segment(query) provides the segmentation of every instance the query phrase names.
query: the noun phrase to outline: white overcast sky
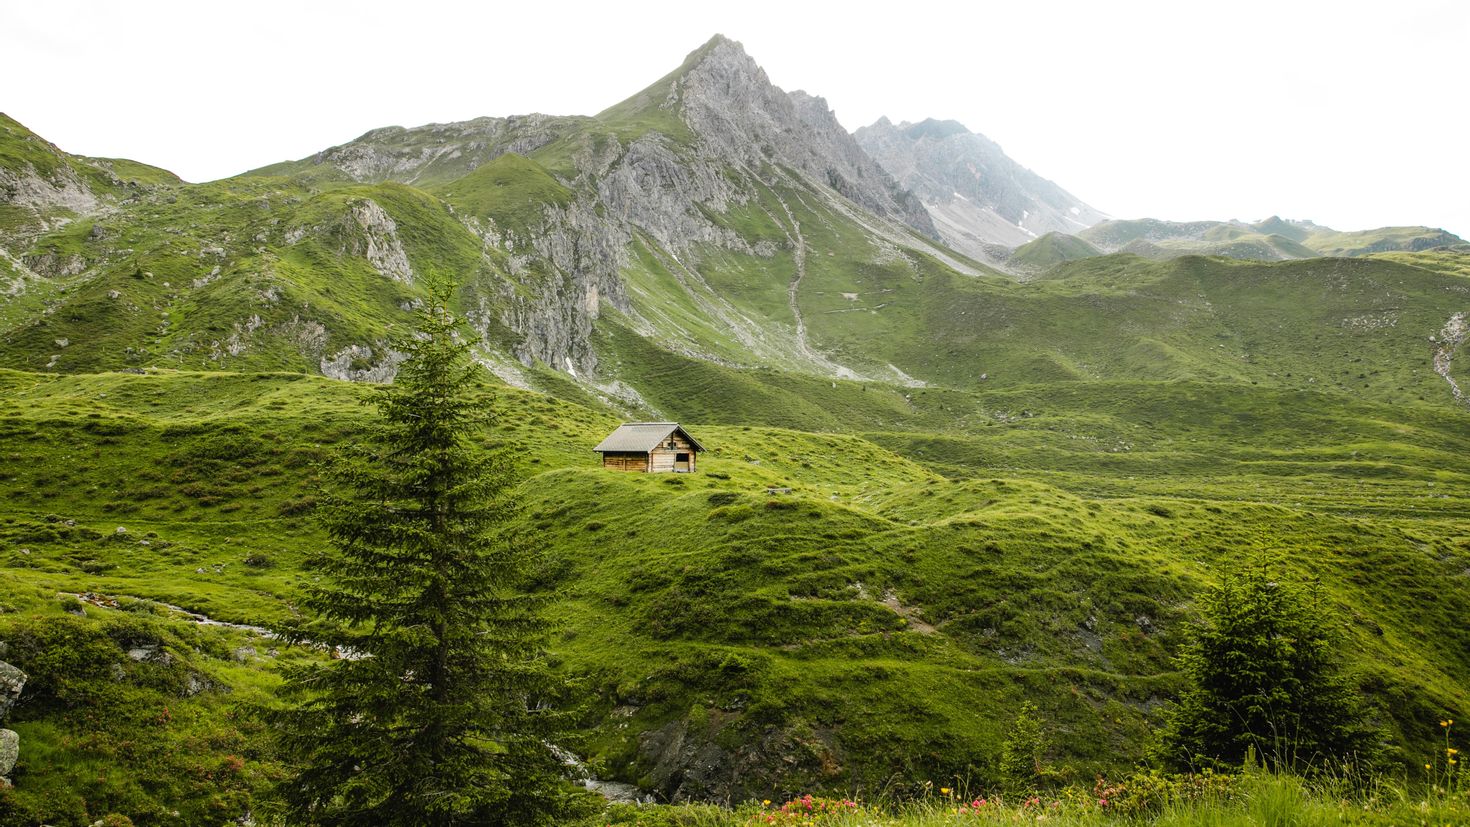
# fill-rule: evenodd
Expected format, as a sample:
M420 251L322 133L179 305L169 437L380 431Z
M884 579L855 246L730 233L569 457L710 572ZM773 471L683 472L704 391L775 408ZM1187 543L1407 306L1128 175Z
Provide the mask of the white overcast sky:
M1426 224L1470 236L1470 106L1470 1L1168 2L862 2L474 2L100 2L0 0L0 109L71 153L131 158L171 169L190 181L210 180L345 142L374 127L525 113L594 114L663 76L716 31L740 41L780 87L822 94L850 130L886 115L896 121L951 117L997 141L1012 157L1114 217L1259 219L1275 213L1351 230L1391 224Z

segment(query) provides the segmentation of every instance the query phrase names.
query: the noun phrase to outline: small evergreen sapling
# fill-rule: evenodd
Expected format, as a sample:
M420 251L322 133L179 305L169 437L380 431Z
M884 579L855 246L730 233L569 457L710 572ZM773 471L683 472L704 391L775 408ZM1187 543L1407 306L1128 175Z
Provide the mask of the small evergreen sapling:
M1042 764L1042 757L1045 750L1045 740L1037 709L1033 703L1028 701L1023 703L1002 746L999 767L1003 791L1012 795L1029 795L1038 789L1045 774Z
M1337 654L1338 638L1329 622L1319 590L1277 580L1262 567L1227 576L1219 586L1206 591L1201 602L1201 617L1186 641L1177 662L1188 683L1161 734L1161 758L1174 769L1237 768L1253 753L1274 768L1303 771L1322 767L1326 761L1371 763L1378 750L1373 730L1366 725L1359 698L1343 674Z
M551 745L562 735L563 717L546 706L557 688L542 651L547 627L538 614L540 600L518 590L533 556L510 528L515 511L512 470L504 457L477 451L473 444L489 421L485 399L474 395L477 369L441 296L421 313L417 332L398 346L408 353L393 384L373 393L380 420L371 438L338 454L318 510L331 542L310 564L315 577L300 600L310 619L286 631L287 639L331 648L342 657L290 671L286 691L294 705L274 717L284 759L295 768L279 789L288 822L331 825L551 824L568 799L562 762Z

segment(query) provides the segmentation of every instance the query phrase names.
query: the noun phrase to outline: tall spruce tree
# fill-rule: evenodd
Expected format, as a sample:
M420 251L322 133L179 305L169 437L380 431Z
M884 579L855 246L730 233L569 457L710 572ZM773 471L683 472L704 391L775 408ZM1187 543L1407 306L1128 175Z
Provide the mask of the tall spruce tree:
M379 420L370 438L338 453L329 469L319 513L331 543L310 561L314 579L300 600L307 619L284 632L288 639L331 648L341 656L290 671L285 694L293 705L273 716L284 758L296 769L278 788L288 822L327 825L510 825L555 823L567 799L562 762L553 748L564 719L545 704L557 689L542 648L547 629L537 599L517 590L533 558L509 527L515 511L512 471L505 457L476 450L474 443L489 421L485 397L472 394L477 368L440 291L420 315L417 331L398 345L407 355L393 384L374 391Z
M1171 767L1182 770L1210 767L1239 768L1249 754L1276 768L1310 771L1345 762L1372 764L1379 751L1377 733L1367 724L1359 697L1343 673L1337 650L1339 640L1317 587L1305 587L1277 579L1261 565L1226 577L1202 596L1200 622L1189 632L1177 662L1188 683L1161 734L1160 757Z

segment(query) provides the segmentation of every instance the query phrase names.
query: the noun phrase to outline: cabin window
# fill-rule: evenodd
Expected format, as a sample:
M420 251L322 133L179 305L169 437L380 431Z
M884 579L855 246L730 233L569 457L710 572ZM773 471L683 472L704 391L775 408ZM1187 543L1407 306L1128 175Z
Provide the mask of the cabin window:
M675 461L679 463L688 463L690 454L686 453L677 453Z

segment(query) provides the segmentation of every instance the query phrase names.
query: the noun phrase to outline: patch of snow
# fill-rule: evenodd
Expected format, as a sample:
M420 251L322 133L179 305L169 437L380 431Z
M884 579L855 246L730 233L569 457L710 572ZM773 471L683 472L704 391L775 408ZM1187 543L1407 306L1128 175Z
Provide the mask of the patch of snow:
M962 200L968 201L970 200L959 192L954 192L953 195L958 198Z
M565 364L567 372L573 377L577 377L577 373L569 356L565 358Z
M1077 206L1073 206L1069 210L1072 215L1076 216L1080 215L1080 210Z

